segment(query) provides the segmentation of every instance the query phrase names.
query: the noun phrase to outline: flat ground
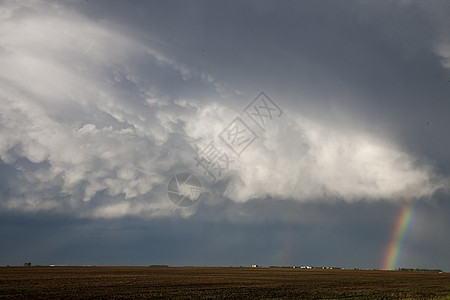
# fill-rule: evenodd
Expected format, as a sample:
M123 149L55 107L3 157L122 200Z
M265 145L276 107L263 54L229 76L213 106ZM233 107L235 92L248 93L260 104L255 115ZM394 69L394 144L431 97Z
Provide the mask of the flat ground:
M16 299L21 298L79 298L94 297L178 299L210 299L214 298L225 299L265 299L269 298L286 299L304 298L308 299L327 298L351 298L355 299L380 298L390 299L413 298L441 298L450 299L450 273L442 273L379 271L325 270L306 270L286 268L254 268L174 267L0 267L0 298Z

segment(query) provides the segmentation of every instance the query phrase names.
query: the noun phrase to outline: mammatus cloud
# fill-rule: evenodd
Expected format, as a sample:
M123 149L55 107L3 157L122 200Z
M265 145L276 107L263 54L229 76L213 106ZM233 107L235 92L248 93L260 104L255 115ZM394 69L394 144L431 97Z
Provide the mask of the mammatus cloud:
M118 24L92 21L58 5L31 0L24 8L13 2L2 5L0 12L0 84L0 160L15 170L7 184L8 193L1 197L0 207L5 210L32 211L46 210L71 211L80 216L113 218L127 215L154 216L177 214L191 215L196 209L181 212L168 201L165 190L168 178L181 171L203 172L195 166L194 157L199 149L211 140L220 145L219 134L243 108L228 106L220 99L238 94L206 72L191 67L165 55L150 43L128 35L126 29ZM337 198L349 201L381 199L395 201L410 195L426 195L433 192L435 182L432 167L418 164L413 157L398 147L361 131L345 132L326 127L288 108L286 113L265 132L258 132L259 138L244 152L216 184L202 178L212 196L206 204L225 198L240 202L255 198L291 199L301 201L313 201ZM282 108L283 99L275 99Z

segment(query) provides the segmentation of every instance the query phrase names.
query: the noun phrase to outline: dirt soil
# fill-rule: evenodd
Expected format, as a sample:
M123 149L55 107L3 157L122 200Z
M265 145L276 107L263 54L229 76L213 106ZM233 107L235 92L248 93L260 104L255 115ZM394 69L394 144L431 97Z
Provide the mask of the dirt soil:
M0 298L20 299L29 298L51 299L66 298L140 298L167 299L317 299L325 298L332 299L340 298L369 299L438 298L450 299L450 273L382 271L302 269L280 268L254 268L172 267L60 267L0 267Z

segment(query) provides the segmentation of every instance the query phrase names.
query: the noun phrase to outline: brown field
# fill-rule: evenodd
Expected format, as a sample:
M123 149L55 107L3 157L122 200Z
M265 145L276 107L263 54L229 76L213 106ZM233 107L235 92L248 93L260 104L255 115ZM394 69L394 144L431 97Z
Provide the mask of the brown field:
M0 298L22 299L27 298L84 298L88 297L103 298L145 298L168 299L265 299L269 298L286 299L304 298L308 299L327 298L351 298L355 299L380 298L390 299L413 298L441 298L450 299L450 273L375 271L329 270L314 269L308 270L285 268L256 268L174 267L0 267Z

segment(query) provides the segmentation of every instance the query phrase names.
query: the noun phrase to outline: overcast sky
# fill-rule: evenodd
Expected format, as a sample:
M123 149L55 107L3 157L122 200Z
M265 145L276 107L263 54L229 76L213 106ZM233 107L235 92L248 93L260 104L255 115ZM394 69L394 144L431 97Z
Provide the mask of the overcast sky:
M0 264L22 264L27 261L37 264L149 265L302 265L380 268L402 205L418 198L417 207L401 251L397 267L441 268L450 271L450 190L450 17L450 7L446 1L209 1L72 1L0 1L0 239ZM170 201L167 191L170 180L179 173L192 173L201 183L203 193L193 206L181 208Z

